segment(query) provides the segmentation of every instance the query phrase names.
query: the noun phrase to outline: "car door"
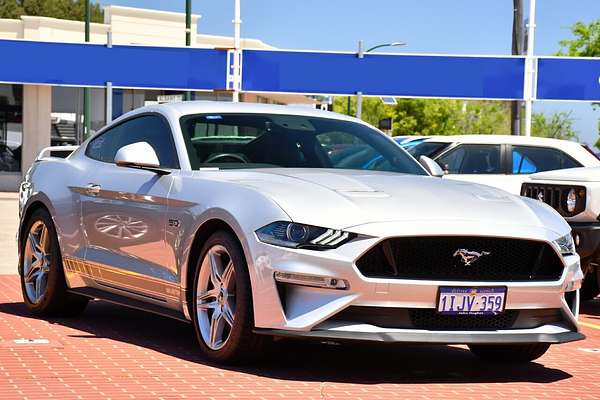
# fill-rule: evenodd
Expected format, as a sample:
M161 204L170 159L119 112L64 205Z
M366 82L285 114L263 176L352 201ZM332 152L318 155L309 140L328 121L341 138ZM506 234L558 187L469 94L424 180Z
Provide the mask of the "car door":
M507 191L511 191L510 177L507 173L504 160L505 156L504 146L500 144L460 144L443 153L435 159L447 173L443 178L446 179L465 181L493 186Z
M86 150L86 155L93 160L93 170L88 176L88 182L82 197L82 223L87 239L87 247L85 261L95 280L106 290L116 290L125 295L141 296L161 302L176 303L179 295L177 273L165 239L167 201L173 177L169 174L163 175L147 170L117 166L114 162L116 151L126 145L139 142L147 142L157 154L161 168L177 170L179 166L171 131L167 122L159 114L143 114L127 120L108 130L90 142Z

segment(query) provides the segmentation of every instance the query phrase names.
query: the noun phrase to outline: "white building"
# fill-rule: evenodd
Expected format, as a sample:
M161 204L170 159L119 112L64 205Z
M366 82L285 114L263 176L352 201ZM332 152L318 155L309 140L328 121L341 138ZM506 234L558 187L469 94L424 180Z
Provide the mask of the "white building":
M44 147L56 144L78 143L82 140L83 124L83 89L78 87L68 87L41 85L0 84L0 191L17 190L22 177L39 151ZM92 23L90 29L90 42L103 44L107 42L108 32L112 33L112 44L137 44L161 46L185 46L185 14L107 5L104 9L104 24ZM0 19L0 39L20 39L53 42L84 42L84 22L32 16L23 16L19 19ZM181 96L183 92L159 90L113 89L113 118L148 103ZM91 131L99 130L105 123L105 89L91 88ZM242 94L241 101L276 103L313 103L304 96L272 94L258 95L254 94ZM192 39L192 46L212 48L233 48L233 37L197 34ZM231 101L231 94L225 92L194 92L192 98ZM260 40L244 38L242 42L242 48L273 48ZM197 32L202 16L192 15L192 32ZM3 57L6 63L10 57Z

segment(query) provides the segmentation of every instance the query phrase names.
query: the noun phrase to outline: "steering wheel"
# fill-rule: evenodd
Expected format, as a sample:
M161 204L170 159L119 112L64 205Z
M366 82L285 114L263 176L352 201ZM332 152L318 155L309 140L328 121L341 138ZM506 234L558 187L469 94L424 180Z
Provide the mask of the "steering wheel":
M245 163L250 163L250 160L246 159L248 158L243 155L234 153L223 153L221 154L217 154L210 157L205 161L205 163L226 162L228 162L224 160L230 159L231 160L232 159L238 162Z

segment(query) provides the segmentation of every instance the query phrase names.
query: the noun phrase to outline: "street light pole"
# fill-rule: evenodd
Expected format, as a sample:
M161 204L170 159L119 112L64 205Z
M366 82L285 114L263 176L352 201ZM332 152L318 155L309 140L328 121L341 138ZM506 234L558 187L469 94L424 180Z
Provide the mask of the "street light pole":
M190 46L191 44L191 18L192 4L192 0L186 0L186 26L185 30L186 40L186 46ZM192 96L191 95L191 90L190 92L189 90L185 92L185 99L186 101L190 101Z
M363 51L363 41L359 39L358 46L358 58L364 58L364 54L368 53L380 48L387 47L393 47L404 46L407 44L403 42L395 42L380 44L372 47L365 51ZM360 119L362 118L362 92L358 91L356 95L357 99L357 106L356 117ZM348 114L350 114L350 97L348 97Z

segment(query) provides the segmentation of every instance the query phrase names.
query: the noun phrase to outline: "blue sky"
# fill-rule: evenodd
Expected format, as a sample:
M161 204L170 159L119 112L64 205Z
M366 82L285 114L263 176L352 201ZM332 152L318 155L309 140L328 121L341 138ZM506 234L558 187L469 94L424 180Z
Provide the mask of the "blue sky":
M373 0L369 1L331 0L242 0L242 36L254 37L280 48L335 50L355 50L359 39L364 40L367 46L393 41L402 41L408 44L402 51L422 53L485 54L511 54L512 0ZM538 0L536 43L536 55L550 55L559 49L558 40L571 37L569 27L577 21L589 22L600 17L600 0ZM232 35L233 0L193 0L193 12L202 16L198 26L201 33L227 35ZM593 143L598 138L597 127L600 111L595 111L588 103L536 103L535 111L550 112L560 110L572 110L576 121L576 128L582 141ZM101 0L100 4L111 4L185 12L185 0L168 1L164 0Z

